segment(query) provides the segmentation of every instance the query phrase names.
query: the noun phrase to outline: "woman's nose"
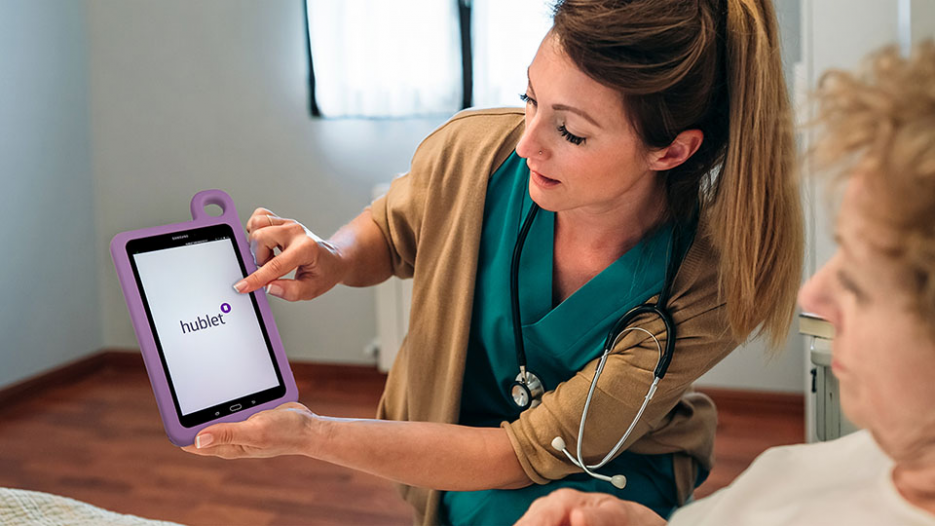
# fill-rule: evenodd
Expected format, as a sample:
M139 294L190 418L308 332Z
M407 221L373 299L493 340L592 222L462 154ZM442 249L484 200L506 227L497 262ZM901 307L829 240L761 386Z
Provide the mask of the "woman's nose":
M798 296L798 301L803 311L815 314L831 322L834 321L833 297L830 288L830 281L833 276L832 262L829 262L816 272L803 286L800 290Z
M537 124L534 119L527 119L526 127L522 136L517 144L516 149L517 154L522 158L531 159L543 158L547 154L547 150L540 139L540 135Z

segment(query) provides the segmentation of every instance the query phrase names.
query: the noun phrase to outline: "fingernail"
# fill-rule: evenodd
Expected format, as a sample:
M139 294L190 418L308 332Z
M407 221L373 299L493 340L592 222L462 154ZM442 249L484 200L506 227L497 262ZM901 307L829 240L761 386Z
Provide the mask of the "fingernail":
M245 280L241 280L233 286L234 290L240 293L247 288L247 284Z
M197 436L195 440L196 444L196 448L199 449L209 446L212 443L213 439L212 435L208 434L202 434Z
M282 287L278 285L274 284L267 285L267 292L272 295L281 298L284 292Z

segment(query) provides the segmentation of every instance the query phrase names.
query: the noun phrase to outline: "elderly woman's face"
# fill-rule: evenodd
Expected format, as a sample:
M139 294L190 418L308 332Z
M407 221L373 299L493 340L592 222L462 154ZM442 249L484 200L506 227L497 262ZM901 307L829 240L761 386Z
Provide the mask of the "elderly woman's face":
M935 343L920 319L910 308L909 298L899 274L900 270L880 248L892 240L892 235L864 212L873 205L872 197L859 177L854 177L847 185L838 219L836 233L839 249L830 261L812 277L802 290L798 299L804 310L818 314L831 322L835 328L832 369L840 382L842 409L854 423L870 430L891 456L906 454L935 435Z

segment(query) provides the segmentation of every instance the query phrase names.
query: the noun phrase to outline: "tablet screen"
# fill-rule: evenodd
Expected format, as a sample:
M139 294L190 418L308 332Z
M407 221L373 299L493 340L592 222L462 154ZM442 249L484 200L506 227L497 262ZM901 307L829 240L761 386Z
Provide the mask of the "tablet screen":
M135 240L127 244L127 250L181 422L189 427L283 396L285 389L254 294L241 295L233 289L233 284L246 276L246 270L234 243L233 232L228 225L223 224Z

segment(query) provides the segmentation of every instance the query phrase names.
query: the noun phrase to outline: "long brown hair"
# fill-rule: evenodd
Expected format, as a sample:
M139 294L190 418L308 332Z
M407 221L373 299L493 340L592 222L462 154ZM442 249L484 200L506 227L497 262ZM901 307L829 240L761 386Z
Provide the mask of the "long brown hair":
M720 254L720 291L726 303L731 331L739 340L748 337L759 325L775 347L785 341L794 311L796 294L801 278L804 238L801 205L795 166L795 147L791 112L780 56L780 40L775 12L770 0L559 0L554 8L553 31L570 59L591 78L620 92L631 124L648 149L668 147L680 132L698 128L705 135L700 149L685 163L663 174L671 218L686 221L699 204L710 221L712 242Z

